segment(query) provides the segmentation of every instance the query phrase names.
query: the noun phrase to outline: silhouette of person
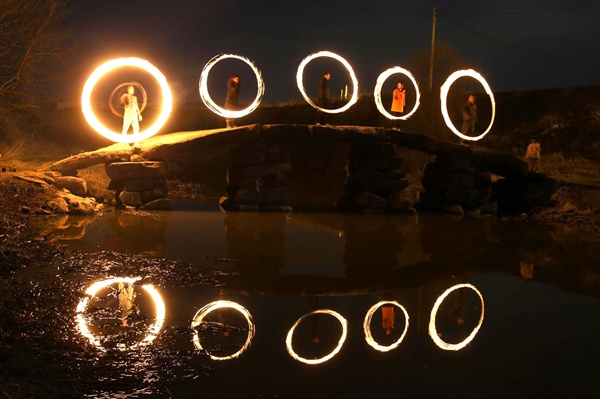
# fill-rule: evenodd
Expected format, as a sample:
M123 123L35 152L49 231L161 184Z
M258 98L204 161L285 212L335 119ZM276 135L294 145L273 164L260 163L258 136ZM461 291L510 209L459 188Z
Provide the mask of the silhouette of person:
M404 108L406 104L406 91L403 85L400 81L393 93L392 103L391 108L391 113L396 116L401 116L402 113L404 113ZM400 130L399 125L400 121L396 120L395 128Z
M328 72L324 72L320 80L319 87L318 100L317 105L322 108L328 108L330 103L330 80L331 74ZM316 118L316 124L328 124L328 114L317 109Z
M227 94L225 102L225 110L238 110L238 101L240 89L240 80L239 76L235 75L229 79L227 85ZM231 128L235 127L233 118L226 118L226 127Z
M461 131L462 135L466 135L475 136L475 122L477 118L477 108L475 103L475 99L474 95L469 95L467 102L463 105L462 110L462 119L463 121Z
M127 317L134 312L137 311L137 305L134 303L136 296L134 289L131 285L120 282L118 284L118 307L121 312L121 321L123 326L127 326Z
M537 172L538 168L538 163L540 158L541 152L541 147L539 143L534 138L530 138L530 143L527 148L526 153L526 160L528 160L530 164L530 172Z
M124 111L123 122L122 135L126 136L130 126L131 126L134 134L139 134L139 121L142 121L142 117L140 111L137 98L134 93L135 91L134 86L130 85L127 88L127 93L123 94L120 99L121 102L124 106Z

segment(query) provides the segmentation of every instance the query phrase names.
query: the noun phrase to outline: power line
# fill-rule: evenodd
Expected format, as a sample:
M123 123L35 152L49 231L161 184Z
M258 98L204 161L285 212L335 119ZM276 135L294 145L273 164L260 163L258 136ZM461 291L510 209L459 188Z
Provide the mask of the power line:
M553 13L570 11L574 11L596 9L600 8L600 2L595 1L593 5L581 6L557 7L552 8L538 7L516 9L513 11L506 11L471 13L450 13L444 14L450 16L490 16L513 15L529 15L534 14Z
M501 41L496 38L486 34L480 32L451 20L446 19L444 22L449 22L459 28L471 34L494 44L498 46L506 48L522 56L545 66L555 69L560 72L567 72L564 68L548 62L531 55L531 54L518 47L511 45Z

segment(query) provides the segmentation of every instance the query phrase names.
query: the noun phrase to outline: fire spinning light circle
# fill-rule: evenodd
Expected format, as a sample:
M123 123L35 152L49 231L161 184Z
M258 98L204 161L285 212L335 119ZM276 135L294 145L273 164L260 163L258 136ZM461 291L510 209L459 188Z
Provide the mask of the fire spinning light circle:
M374 97L377 108L382 115L391 120L406 120L414 114L420 105L420 99L421 95L419 87L415 78L409 71L399 66L396 66L388 69L379 75L374 91ZM416 100L414 106L410 112L401 116L395 116L389 113L384 107L382 103L381 94L382 87L386 80L393 74L402 74L408 77L411 81L415 88L416 94Z
M347 332L348 324L346 319L338 313L329 309L319 309L310 312L298 319L288 332L286 339L286 347L288 352L294 359L306 364L314 365L323 363L334 357L341 349L347 337ZM292 343L292 337L297 326L305 319L310 316L316 314L326 314L334 316L340 323L342 327L342 334L336 347L327 355L321 358L315 359L307 359L300 356L293 350Z
M429 329L429 335L438 347L444 350L450 350L457 351L468 345L474 338L478 332L483 322L484 316L484 302L483 297L476 287L470 284L466 283L464 284L460 284L453 286L448 289L436 300L430 316ZM461 288L471 288L480 298L482 307L479 322L470 335L461 342L456 344L451 344L442 340L437 332L435 324L437 312L441 304L450 293Z
M365 317L363 325L363 329L365 334L365 338L367 343L376 350L382 352L387 352L392 350L396 348L400 345L404 338L407 332L409 325L409 316L407 311L402 305L395 301L380 301L371 307L368 311ZM386 346L381 345L377 343L374 339L372 335L371 328L371 321L374 314L382 305L392 305L401 309L404 314L406 322L403 332L399 339L390 345Z
M196 314L191 324L191 328L194 329L199 325L208 314L217 309L230 308L239 311L245 318L248 324L248 334L245 342L241 349L232 355L219 357L209 353L210 359L219 361L226 360L230 360L238 357L248 348L255 333L255 326L251 315L248 310L239 304L231 301L220 300L208 304L199 310ZM201 345L199 336L196 330L193 337L193 343L196 349L201 350L205 349Z
M264 84L260 70L256 67L254 63L247 58L239 55L227 54L222 54L214 57L206 64L201 73L199 87L200 94L201 98L207 107L213 112L225 118L239 118L249 114L257 108L261 102L265 89ZM255 99L247 108L240 110L227 110L217 105L210 96L207 85L209 73L212 68L220 61L228 58L237 59L242 61L249 65L255 75L257 83L257 93Z
M477 141L483 138L492 128L495 117L495 100L491 89L486 80L477 72L471 69L466 70L460 70L455 72L448 77L446 81L441 87L440 91L441 105L441 111L445 121L450 130L456 135L465 140ZM449 116L447 104L447 97L450 88L455 81L462 77L471 77L477 80L481 83L490 99L492 107L492 111L490 123L486 130L481 135L474 137L463 135L453 124Z
M173 100L171 91L164 75L148 61L133 57L131 58L121 58L108 61L100 66L93 72L85 83L82 95L82 110L87 121L90 126L99 133L111 140L118 142L128 143L141 141L150 137L157 133L165 124L171 112L173 104ZM155 123L145 130L135 134L123 135L119 132L112 131L101 122L94 113L91 103L91 95L94 88L101 78L109 72L122 67L132 67L141 69L151 74L159 84L162 94L162 109Z
M124 82L115 87L111 93L109 97L109 102L108 100L109 107L113 115L120 117L124 117L124 115L115 110L112 101L112 99L118 90L126 86L133 86L139 88L142 94L142 104L140 108L140 115L144 111L147 105L147 94L145 89L140 83L132 81L133 82Z
M101 290L108 287L113 284L118 283L122 283L131 285L142 278L137 277L135 278L113 278L97 282L93 284L85 291L86 297L82 298L78 304L76 310L76 320L80 333L88 339L91 344L104 351L101 341L91 333L86 322L83 314L87 307L90 297L94 296ZM136 347L145 346L152 343L160 331L163 325L166 311L164 301L153 285L148 284L141 287L149 294L153 301L155 306L156 314L154 323L148 327L148 335L140 342L129 348L134 350Z
M297 81L297 85L302 95L306 102L316 109L326 113L330 113L332 114L344 112L357 102L358 96L358 81L350 64L342 57L330 51L322 51L311 54L301 62L298 68L296 77ZM319 57L325 57L334 59L340 62L346 68L350 75L353 87L351 99L342 107L335 109L330 109L322 108L314 103L306 93L303 82L304 69L309 62Z

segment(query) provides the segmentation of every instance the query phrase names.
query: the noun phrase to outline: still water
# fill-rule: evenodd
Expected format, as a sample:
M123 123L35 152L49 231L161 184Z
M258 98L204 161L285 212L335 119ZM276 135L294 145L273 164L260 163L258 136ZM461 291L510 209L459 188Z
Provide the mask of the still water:
M184 398L271 398L462 397L597 397L600 393L600 239L558 229L550 230L525 221L463 220L437 215L398 215L314 213L271 214L261 213L221 213L212 209L158 213L112 213L96 219L58 219L51 234L57 242L85 252L116 251L143 257L179 260L216 272L218 283L169 287L143 285L134 279L149 276L114 276L116 280L90 276L88 286L98 282L92 297L82 292L76 315L78 328L72 333L101 350L121 350L129 356L137 351L169 347L173 351L190 351L201 360L198 373L161 382L163 395ZM117 394L109 390L90 394L109 396ZM170 331L180 331L175 340Z

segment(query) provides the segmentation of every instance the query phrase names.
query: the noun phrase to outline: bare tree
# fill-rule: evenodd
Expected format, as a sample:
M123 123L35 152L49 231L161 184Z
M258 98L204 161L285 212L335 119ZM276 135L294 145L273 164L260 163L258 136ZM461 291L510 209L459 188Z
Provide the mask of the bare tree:
M21 103L27 100L31 100L39 94L41 85L52 80L53 64L60 62L70 46L65 44L61 29L61 24L65 19L71 7L66 0L1 0L0 13L0 101L13 104Z

